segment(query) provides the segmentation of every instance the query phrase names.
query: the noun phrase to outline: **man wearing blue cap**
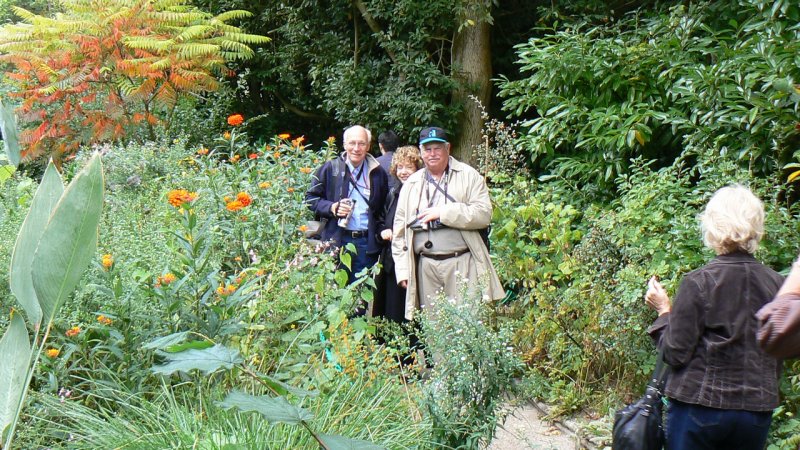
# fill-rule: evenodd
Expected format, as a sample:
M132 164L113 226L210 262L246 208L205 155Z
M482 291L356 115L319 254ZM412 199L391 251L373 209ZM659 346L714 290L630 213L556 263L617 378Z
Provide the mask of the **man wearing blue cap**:
M406 318L411 320L416 309L427 306L443 291L448 298L458 298L460 292L459 281L466 281L474 288L480 286L484 299L503 299L505 292L491 263L488 251L479 232L489 226L492 214L492 206L484 178L472 167L450 156L450 145L446 131L437 127L428 127L421 131L419 145L425 169L412 174L403 185L399 196L393 229L392 250L398 284L407 288L406 307Z

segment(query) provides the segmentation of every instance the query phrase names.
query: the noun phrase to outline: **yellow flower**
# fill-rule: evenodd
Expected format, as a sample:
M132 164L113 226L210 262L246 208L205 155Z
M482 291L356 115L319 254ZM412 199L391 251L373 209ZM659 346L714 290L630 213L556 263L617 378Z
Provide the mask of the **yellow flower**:
M240 157L241 156L237 154L230 158L230 161L233 163L235 163L239 161Z
M330 136L326 141L329 145L331 145L335 143L336 139L334 136Z
M281 155L279 151L277 151L273 153L273 157L276 159L279 159Z
M108 270L112 267L114 262L111 254L104 254L102 257L102 266L107 270Z
M271 187L271 183L267 181L266 181L259 183L259 187L262 189L266 189Z
M229 140L231 137L231 133L227 131L225 133L224 131L223 137L225 140Z
M279 138L283 140L289 139L292 136L288 133L281 133L283 134L279 134L278 137Z
M309 167L303 167L299 169L301 173L306 174L310 174L312 171L313 170Z
M107 326L112 324L113 320L110 318L104 315L98 315L97 320L100 324L105 325Z
M59 356L60 352L60 350L59 349L51 348L46 351L46 356L50 358L56 358Z
M244 208L244 205L238 200L233 200L235 201L228 202L226 205L226 209L229 211L234 212Z
M204 147L201 147L201 148L197 150L197 154L203 156L208 154L209 153L209 149Z
M301 225L297 228L299 228L299 231L304 233L308 230L308 226L306 225Z
M295 191L294 187L288 187L287 190L287 192L292 193Z
M301 144L304 142L305 138L304 136L301 136L291 141L291 143L293 147L302 148Z

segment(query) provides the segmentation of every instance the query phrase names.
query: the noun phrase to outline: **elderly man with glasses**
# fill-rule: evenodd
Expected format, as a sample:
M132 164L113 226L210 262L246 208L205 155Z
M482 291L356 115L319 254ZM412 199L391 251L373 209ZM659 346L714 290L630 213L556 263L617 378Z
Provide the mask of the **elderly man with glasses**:
M419 145L425 168L411 175L401 189L393 228L392 251L398 285L407 287L406 308L406 319L412 319L416 309L429 306L440 293L451 299L458 299L463 281L473 289L480 287L484 298L496 300L504 298L505 292L491 263L488 250L480 234L489 226L492 214L492 206L484 178L472 167L450 156L451 147L444 129L429 126L421 131Z

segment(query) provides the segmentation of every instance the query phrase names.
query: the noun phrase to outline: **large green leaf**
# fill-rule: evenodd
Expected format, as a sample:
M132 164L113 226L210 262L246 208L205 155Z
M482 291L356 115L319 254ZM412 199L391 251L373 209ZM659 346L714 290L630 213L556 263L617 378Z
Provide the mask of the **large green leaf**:
M33 285L41 307L45 323L49 323L65 300L71 294L96 251L98 226L102 211L104 182L101 162L99 154L95 154L86 166L80 171L67 188L55 208L39 242L32 264Z
M9 160L15 168L19 165L21 157L21 152L19 144L16 120L13 107L5 104L0 101L0 130L2 133L5 150Z
M160 352L159 354L167 359L168 362L162 365L156 366L151 369L154 373L168 375L178 371L188 372L192 370L199 370L209 374L221 368L231 369L235 365L242 363L243 361L238 351L237 351L218 344L210 348L204 349L192 349L177 353L170 353Z
M8 328L0 341L0 381L0 419L0 435L12 422L17 412L20 399L26 387L25 383L27 372L30 362L31 350L28 333L23 319L20 314L14 314Z
M366 441L347 438L342 436L321 434L318 436L324 444L327 450L384 450L386 448Z
M41 182L31 203L29 211L20 229L12 255L10 271L10 287L31 323L35 325L40 323L42 315L41 308L34 289L32 274L32 264L36 249L51 215L64 191L63 183L59 174L52 162L48 166Z
M296 425L303 421L308 421L313 419L313 415L305 409L292 405L283 397L255 396L238 391L234 391L229 393L225 400L219 403L220 407L228 409L234 407L244 412L256 412L260 414L268 421L272 423L284 423L292 425Z

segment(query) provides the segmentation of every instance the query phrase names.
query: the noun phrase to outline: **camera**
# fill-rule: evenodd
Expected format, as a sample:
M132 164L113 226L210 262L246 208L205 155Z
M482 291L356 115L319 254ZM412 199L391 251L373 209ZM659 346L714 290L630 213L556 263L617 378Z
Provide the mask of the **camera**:
M340 205L344 204L350 206L351 208L348 214L344 217L340 217L337 223L339 227L346 228L353 213L353 205L355 204L355 200L348 198L344 198L339 201Z
M419 218L415 218L415 219L407 224L407 227L415 231L426 230L435 230L447 227L438 219L426 223L421 221Z

